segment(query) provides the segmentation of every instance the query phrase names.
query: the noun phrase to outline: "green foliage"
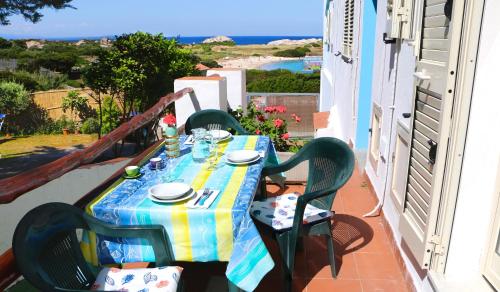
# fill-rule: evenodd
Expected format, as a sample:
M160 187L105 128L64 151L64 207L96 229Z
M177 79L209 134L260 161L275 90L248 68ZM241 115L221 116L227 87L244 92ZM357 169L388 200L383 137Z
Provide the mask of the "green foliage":
M320 93L320 73L305 74L299 73L294 73L287 70L274 70L270 71L258 70L247 70L247 92L259 92L282 93Z
M307 53L311 52L309 48L305 47L300 47L293 49L289 49L281 51L279 51L273 54L274 56L283 57L304 57L308 54Z
M287 121L283 120L278 117L278 113L282 115L282 114L286 113L286 107L282 106L258 108L253 103L249 103L245 114L241 108L230 112L250 134L254 134L268 136L272 140L273 144L277 151L298 151L301 146L295 142L289 139L289 134L287 128Z
M74 132L77 127L76 126L75 122L69 119L64 115L58 120L54 121L50 119L47 120L41 125L38 128L35 133L38 134L61 134L63 133L63 129L67 129L71 132Z
M106 96L103 101L102 116L102 126L101 133L106 134L110 132L116 128L120 125L121 113L120 109L112 97Z
M89 118L83 122L81 128L82 133L85 134L91 134L98 133L99 131L99 121L95 118Z
M95 115L95 111L89 106L87 98L84 96L80 95L78 91L69 91L67 95L63 98L62 103L62 107L64 112L69 110L74 116L70 119L74 122L76 122L78 116L82 121L90 117Z
M124 118L133 109L143 112L156 103L161 96L173 91L173 81L177 78L193 74L197 60L188 49L184 49L173 39L165 39L162 34L154 35L141 32L131 34L125 34L117 38L112 49L99 52L96 62L91 63L83 72L83 78L87 86L99 92L107 92L120 99L120 103L124 105L123 110Z
M29 91L43 91L62 88L65 84L69 84L66 75L56 74L48 74L32 73L25 71L0 71L0 81L10 81L15 82L21 84Z
M2 0L0 7L0 25L9 25L10 23L8 18L14 15L22 15L25 19L34 23L38 22L42 17L40 10L49 8L54 9L61 9L71 7L69 4L72 0L39 0L35 1L31 0Z
M317 48L322 46L321 45L320 43L319 43L312 43L312 46Z
M42 54L33 54L31 58L24 58L19 60L19 68L32 72L36 72L41 68L45 68L54 71L66 74L70 72L72 67L74 67L77 63L79 58L76 54L70 53L59 53L46 51Z
M5 39L0 37L0 49L4 49L12 47L12 43L9 41Z
M0 112L8 114L13 116L18 114L25 110L29 105L31 97L28 91L20 84L12 82L0 82Z
M213 68L219 68L223 67L216 62L218 61L212 60L204 60L200 61L200 63L208 67Z
M215 46L234 46L237 44L233 41L224 41L220 42L213 42L208 44L208 45Z

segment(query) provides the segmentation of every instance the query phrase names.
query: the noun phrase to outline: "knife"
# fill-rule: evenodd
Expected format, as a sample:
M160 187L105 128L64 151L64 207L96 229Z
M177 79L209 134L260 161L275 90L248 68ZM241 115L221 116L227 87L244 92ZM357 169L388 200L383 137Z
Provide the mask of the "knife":
M193 205L194 206L196 206L200 201L203 197L207 196L210 192L209 188L205 188L201 196L198 197L198 198Z
M204 197L203 197L199 203L200 206L203 206L206 201L214 192L215 191L211 191Z

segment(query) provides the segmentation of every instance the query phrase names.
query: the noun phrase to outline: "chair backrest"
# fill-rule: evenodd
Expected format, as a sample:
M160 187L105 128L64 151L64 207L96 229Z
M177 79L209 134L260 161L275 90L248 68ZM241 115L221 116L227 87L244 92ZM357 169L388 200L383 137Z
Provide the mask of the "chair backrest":
M233 130L236 134L243 135L247 134L247 132L233 116L222 110L209 109L199 111L193 114L187 119L185 129L186 134L191 134L191 130L195 128L205 128L208 130L213 130L218 129L225 130L229 129Z
M13 239L13 250L18 267L27 281L42 291L53 291L58 287L69 289L83 289L88 290L95 281L96 273L86 262L80 249L76 229L89 229L88 225L82 215L83 211L73 206L61 203L50 203L39 206L28 212L21 220L16 228Z
M60 203L48 203L32 209L22 218L15 230L12 245L18 267L26 280L42 291L75 290L88 290L94 282L98 268L88 264L82 254L77 234L77 229L92 231L99 235L112 237L143 238L153 247L156 263L163 266L169 265L173 258L173 254L168 237L163 227L158 225L138 226L119 226L107 224L87 214L82 210L71 205Z
M340 188L346 183L353 173L355 162L354 154L347 144L339 139L327 137L315 139L305 145L296 155L300 161L308 161L309 166L307 183L305 191L306 194L312 192L325 190L332 187ZM331 209L336 193L316 199L310 202L314 206L325 209Z

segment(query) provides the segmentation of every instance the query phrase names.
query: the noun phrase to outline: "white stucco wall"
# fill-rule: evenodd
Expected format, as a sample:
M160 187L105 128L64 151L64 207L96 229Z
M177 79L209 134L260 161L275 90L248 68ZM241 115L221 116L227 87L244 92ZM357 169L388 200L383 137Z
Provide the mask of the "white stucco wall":
M188 87L193 88L194 93L185 96L175 102L177 125L183 125L191 114L202 109L218 109L226 111L227 109L227 85L225 77L185 77L174 80L174 91L178 91Z
M333 13L330 30L330 38L331 42L330 46L324 46L323 59L323 65L321 77L320 111L330 111L330 121L328 127L333 136L341 139L348 143L350 141L355 142L355 135L356 127L355 112L357 97L355 97L355 89L358 71L357 62L358 64L359 32L359 16L361 12L359 9L355 9L354 35L354 40L352 52L352 61L350 62L340 54L342 45L344 10L345 1L332 1L330 5ZM326 21L324 21L324 40L327 36ZM360 1L355 1L355 7L360 7ZM342 76L338 79L336 76Z
M227 84L227 97L229 106L234 110L238 109L240 107L246 109L247 105L246 74L246 69L220 68L215 68L207 71L207 77L214 74L226 78Z

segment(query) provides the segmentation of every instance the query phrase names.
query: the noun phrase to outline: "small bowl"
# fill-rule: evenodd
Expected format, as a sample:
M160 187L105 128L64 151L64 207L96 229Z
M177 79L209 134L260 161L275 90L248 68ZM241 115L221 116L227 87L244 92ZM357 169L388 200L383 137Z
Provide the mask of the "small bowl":
M140 168L137 166L128 166L125 168L125 172L128 176L132 177L135 176L139 174Z

